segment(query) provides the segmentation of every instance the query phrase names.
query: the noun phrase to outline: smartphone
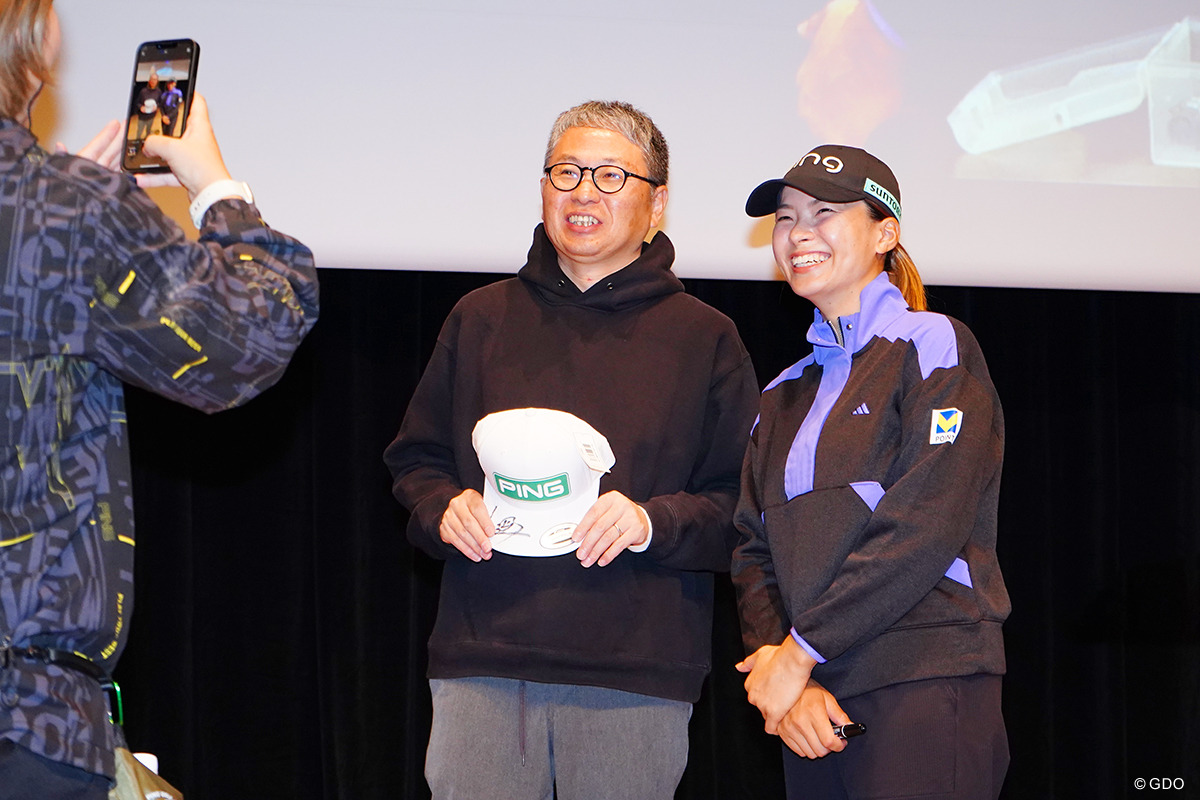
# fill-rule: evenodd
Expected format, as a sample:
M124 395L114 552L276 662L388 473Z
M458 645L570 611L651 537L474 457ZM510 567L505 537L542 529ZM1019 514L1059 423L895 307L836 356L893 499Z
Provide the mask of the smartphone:
M834 727L834 732L839 738L846 739L852 738L866 733L866 729L865 725L857 723L851 723Z
M178 137L182 135L191 106L200 49L197 43L189 39L144 42L137 48L126 123L125 145L122 160L122 168L129 173L168 171L168 167L159 159L145 155L142 151L143 142L151 133Z

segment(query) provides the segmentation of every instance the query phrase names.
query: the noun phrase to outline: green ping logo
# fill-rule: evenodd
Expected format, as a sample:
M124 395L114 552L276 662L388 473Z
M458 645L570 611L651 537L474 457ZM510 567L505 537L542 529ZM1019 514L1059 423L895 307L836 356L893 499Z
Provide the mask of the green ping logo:
M539 502L559 499L570 494L568 474L564 473L553 477L531 480L520 480L503 476L498 473L494 473L495 485L499 494L510 499Z

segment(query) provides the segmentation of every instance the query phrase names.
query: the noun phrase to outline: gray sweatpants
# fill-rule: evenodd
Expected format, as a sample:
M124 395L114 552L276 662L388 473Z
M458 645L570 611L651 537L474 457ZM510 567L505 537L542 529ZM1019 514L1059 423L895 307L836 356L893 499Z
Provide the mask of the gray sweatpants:
M686 765L691 704L597 687L539 683L498 678L432 679L433 721L426 763L426 776L435 800L551 800L557 788L557 800L671 800Z

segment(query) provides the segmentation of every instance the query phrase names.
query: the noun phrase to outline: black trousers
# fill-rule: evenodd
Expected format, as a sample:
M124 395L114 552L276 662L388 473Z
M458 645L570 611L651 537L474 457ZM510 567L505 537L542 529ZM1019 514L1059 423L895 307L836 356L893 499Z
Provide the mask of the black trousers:
M1009 762L1008 742L1001 711L1001 676L976 675L967 677L934 679L890 686L838 702L853 721L866 725L866 735L850 739L845 750L817 759L805 759L783 746L787 800L885 800L889 798L936 798L940 800L994 800L998 797Z
M7 740L0 740L0 800L108 800L109 783L108 778L41 757L26 748Z

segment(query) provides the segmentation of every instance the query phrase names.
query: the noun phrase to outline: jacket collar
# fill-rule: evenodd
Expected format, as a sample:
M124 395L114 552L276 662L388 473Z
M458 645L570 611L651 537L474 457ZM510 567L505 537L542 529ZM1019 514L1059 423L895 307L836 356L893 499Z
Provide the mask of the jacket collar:
M664 233L658 231L651 242L642 245L641 255L629 265L599 281L583 293L566 275L559 265L557 253L545 232L544 224L536 226L526 265L518 272L518 276L546 303L552 305L572 305L610 312L623 310L652 299L684 291L683 285L671 271L675 253L671 242Z
M33 149L40 149L37 140L29 129L12 118L0 116L0 157L9 162L17 160Z
M834 349L843 349L850 354L857 352L899 316L907 311L908 307L900 291L891 282L887 273L883 271L864 287L860 295L860 310L856 313L843 316L832 324L840 324L845 345L839 345L830 326L818 309L814 311L814 321L808 332L807 339L814 347L814 355L818 363L823 363L832 353Z

